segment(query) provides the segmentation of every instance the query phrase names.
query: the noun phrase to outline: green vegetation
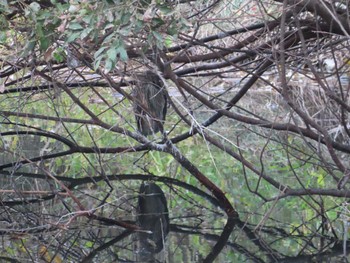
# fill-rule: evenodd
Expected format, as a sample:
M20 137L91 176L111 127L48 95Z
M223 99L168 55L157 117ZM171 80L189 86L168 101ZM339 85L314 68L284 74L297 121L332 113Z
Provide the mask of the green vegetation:
M0 218L3 241L1 259L14 262L96 262L140 261L138 209L139 188L142 181L155 181L166 195L171 227L163 252L154 255L159 262L276 262L311 260L335 262L347 244L349 157L349 73L348 37L350 29L346 19L350 14L348 5L326 0L294 1L267 0L261 1L214 1L109 0L97 1L75 0L42 0L38 1L0 1ZM138 131L135 114L147 120L154 119L147 102L136 97L135 86L146 93L146 85L139 80L151 71L162 84L146 83L167 95L166 121L158 133L145 136Z

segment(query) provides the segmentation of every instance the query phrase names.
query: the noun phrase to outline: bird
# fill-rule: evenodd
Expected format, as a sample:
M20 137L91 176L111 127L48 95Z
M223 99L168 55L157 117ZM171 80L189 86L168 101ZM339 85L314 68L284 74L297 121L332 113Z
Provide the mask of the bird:
M165 121L166 117L167 105L167 98L164 83L158 75L152 71L149 70L141 74L136 75L136 84L134 88L132 93L133 97L133 106L137 127L138 132L146 136L159 132L163 132L163 125Z
M141 184L139 191L138 206L138 215L137 219L138 223L142 230L147 230L150 232L140 232L141 252L145 255L151 254L150 255L158 253L164 249L164 243L165 239L169 232L169 215L166 198L163 191L158 185L153 182L147 182Z

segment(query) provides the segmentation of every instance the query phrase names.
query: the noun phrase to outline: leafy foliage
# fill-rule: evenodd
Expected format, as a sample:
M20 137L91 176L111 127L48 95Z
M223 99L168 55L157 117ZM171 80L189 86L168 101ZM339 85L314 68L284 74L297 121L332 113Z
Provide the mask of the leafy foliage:
M142 181L156 181L166 194L170 214L171 228L166 251L156 255L158 261L193 262L242 262L282 262L291 258L295 261L321 254L327 255L346 245L347 233L348 207L344 199L348 198L349 162L349 42L349 4L326 0L292 1L218 1L104 0L100 1L72 0L0 1L0 127L1 219L3 223L4 256L19 261L29 257L34 261L77 262L84 261L109 262L139 260L137 237L138 189ZM140 84L140 76L150 71L161 79L168 102L167 115L162 132L145 137L138 132L133 109L138 102L133 88Z

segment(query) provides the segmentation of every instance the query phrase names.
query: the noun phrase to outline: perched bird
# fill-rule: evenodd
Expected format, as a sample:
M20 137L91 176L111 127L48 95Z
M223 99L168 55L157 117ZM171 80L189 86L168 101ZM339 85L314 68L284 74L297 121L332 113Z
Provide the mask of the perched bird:
M144 72L146 73L138 75L136 79L136 83L135 87L133 91L134 105L134 111L137 124L137 128L139 132L146 136L156 133L163 130L163 125L166 117L167 103L167 99L164 84L158 75L151 71Z
M150 231L150 233L140 232L140 236L141 252L145 255L151 255L160 252L163 248L165 239L169 231L169 215L167 206L167 202L165 196L163 192L159 186L152 182L147 182L142 184L139 191L138 206L138 223L142 229Z

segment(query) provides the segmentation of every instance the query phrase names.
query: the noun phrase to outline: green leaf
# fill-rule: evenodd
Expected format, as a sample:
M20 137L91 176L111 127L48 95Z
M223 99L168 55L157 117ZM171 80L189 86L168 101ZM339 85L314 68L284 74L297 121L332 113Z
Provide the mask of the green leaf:
M114 21L114 16L112 12L110 11L108 12L107 13L107 21L111 23Z
M152 21L152 26L155 28L159 27L165 24L164 20L159 18L153 18Z
M339 214L338 212L334 210L329 210L331 211L327 211L326 213L331 222L337 219L339 215Z
M36 12L40 11L41 7L40 6L37 2L32 2L29 6L29 7L34 13L38 13Z
M167 32L168 34L173 36L178 34L178 30L175 24L172 24L167 28Z
M157 40L162 42L163 40L163 38L161 34L155 31L152 31L152 34Z
M324 176L321 174L317 176L317 183L320 187L324 187L325 185Z
M94 57L96 60L99 56L100 58L101 53L107 48L105 47L101 47L100 49L95 52Z
M120 19L120 23L122 24L126 24L130 22L131 14L130 12L125 12L127 13L123 13Z
M88 16L84 16L82 19L85 23L90 24L93 20L93 15L86 15Z
M117 56L117 49L116 49L113 47L109 49L106 54L107 54L108 59L109 59L113 61L115 61Z
M63 13L64 12L68 10L70 5L68 4L64 4L58 3L56 4L55 4L59 12Z
M97 59L95 59L94 64L94 70L96 71L98 69L103 57L104 56L101 56Z
M6 32L2 31L0 31L0 43L6 43L7 39L7 37Z
M28 42L27 43L21 55L23 57L27 56L30 52L34 50L36 43L36 41L35 40L31 40Z
M81 32L80 39L83 39L88 36L93 29L91 28L87 28L85 29Z
M57 20L56 16L55 18L52 17L52 13L46 10L42 10L39 14L38 12L37 19L38 20L43 20L48 19L51 23L53 19Z
M0 13L11 12L8 4L7 1L0 1Z
M69 43L73 41L79 37L80 36L80 32L76 32L71 34L70 34L67 39L68 44Z
M114 34L112 34L108 36L104 39L103 43L109 43L110 41L114 36Z
M104 30L106 30L114 27L114 24L110 23L109 23L104 26Z
M157 47L161 49L162 47L163 49L163 39L162 35L155 31L152 31L152 35L156 38L157 41L156 42Z
M48 47L50 43L49 39L46 37L41 37L39 40L40 46L39 44L40 49L44 51L47 50Z
M157 8L165 15L168 15L174 12L174 9L164 5L161 6Z
M169 36L167 36L164 41L165 48L166 47L168 48L172 46L173 42L171 37Z
M1 15L0 16L0 28L3 30L8 27L8 22L5 16Z
M53 58L59 63L63 62L65 58L64 55L64 53L63 48L58 48L54 51L53 56Z
M113 68L114 70L115 65L115 61L111 60L112 59L108 59L106 60L105 69L107 73L111 71Z
M70 29L75 30L79 30L83 29L83 27L80 23L72 22L74 23L70 23L68 27Z
M85 243L85 247L88 248L92 248L94 245L94 243L90 241L88 241Z
M126 61L128 60L128 56L127 52L124 47L125 46L122 46L118 48L117 51L119 55L121 60L125 62Z

